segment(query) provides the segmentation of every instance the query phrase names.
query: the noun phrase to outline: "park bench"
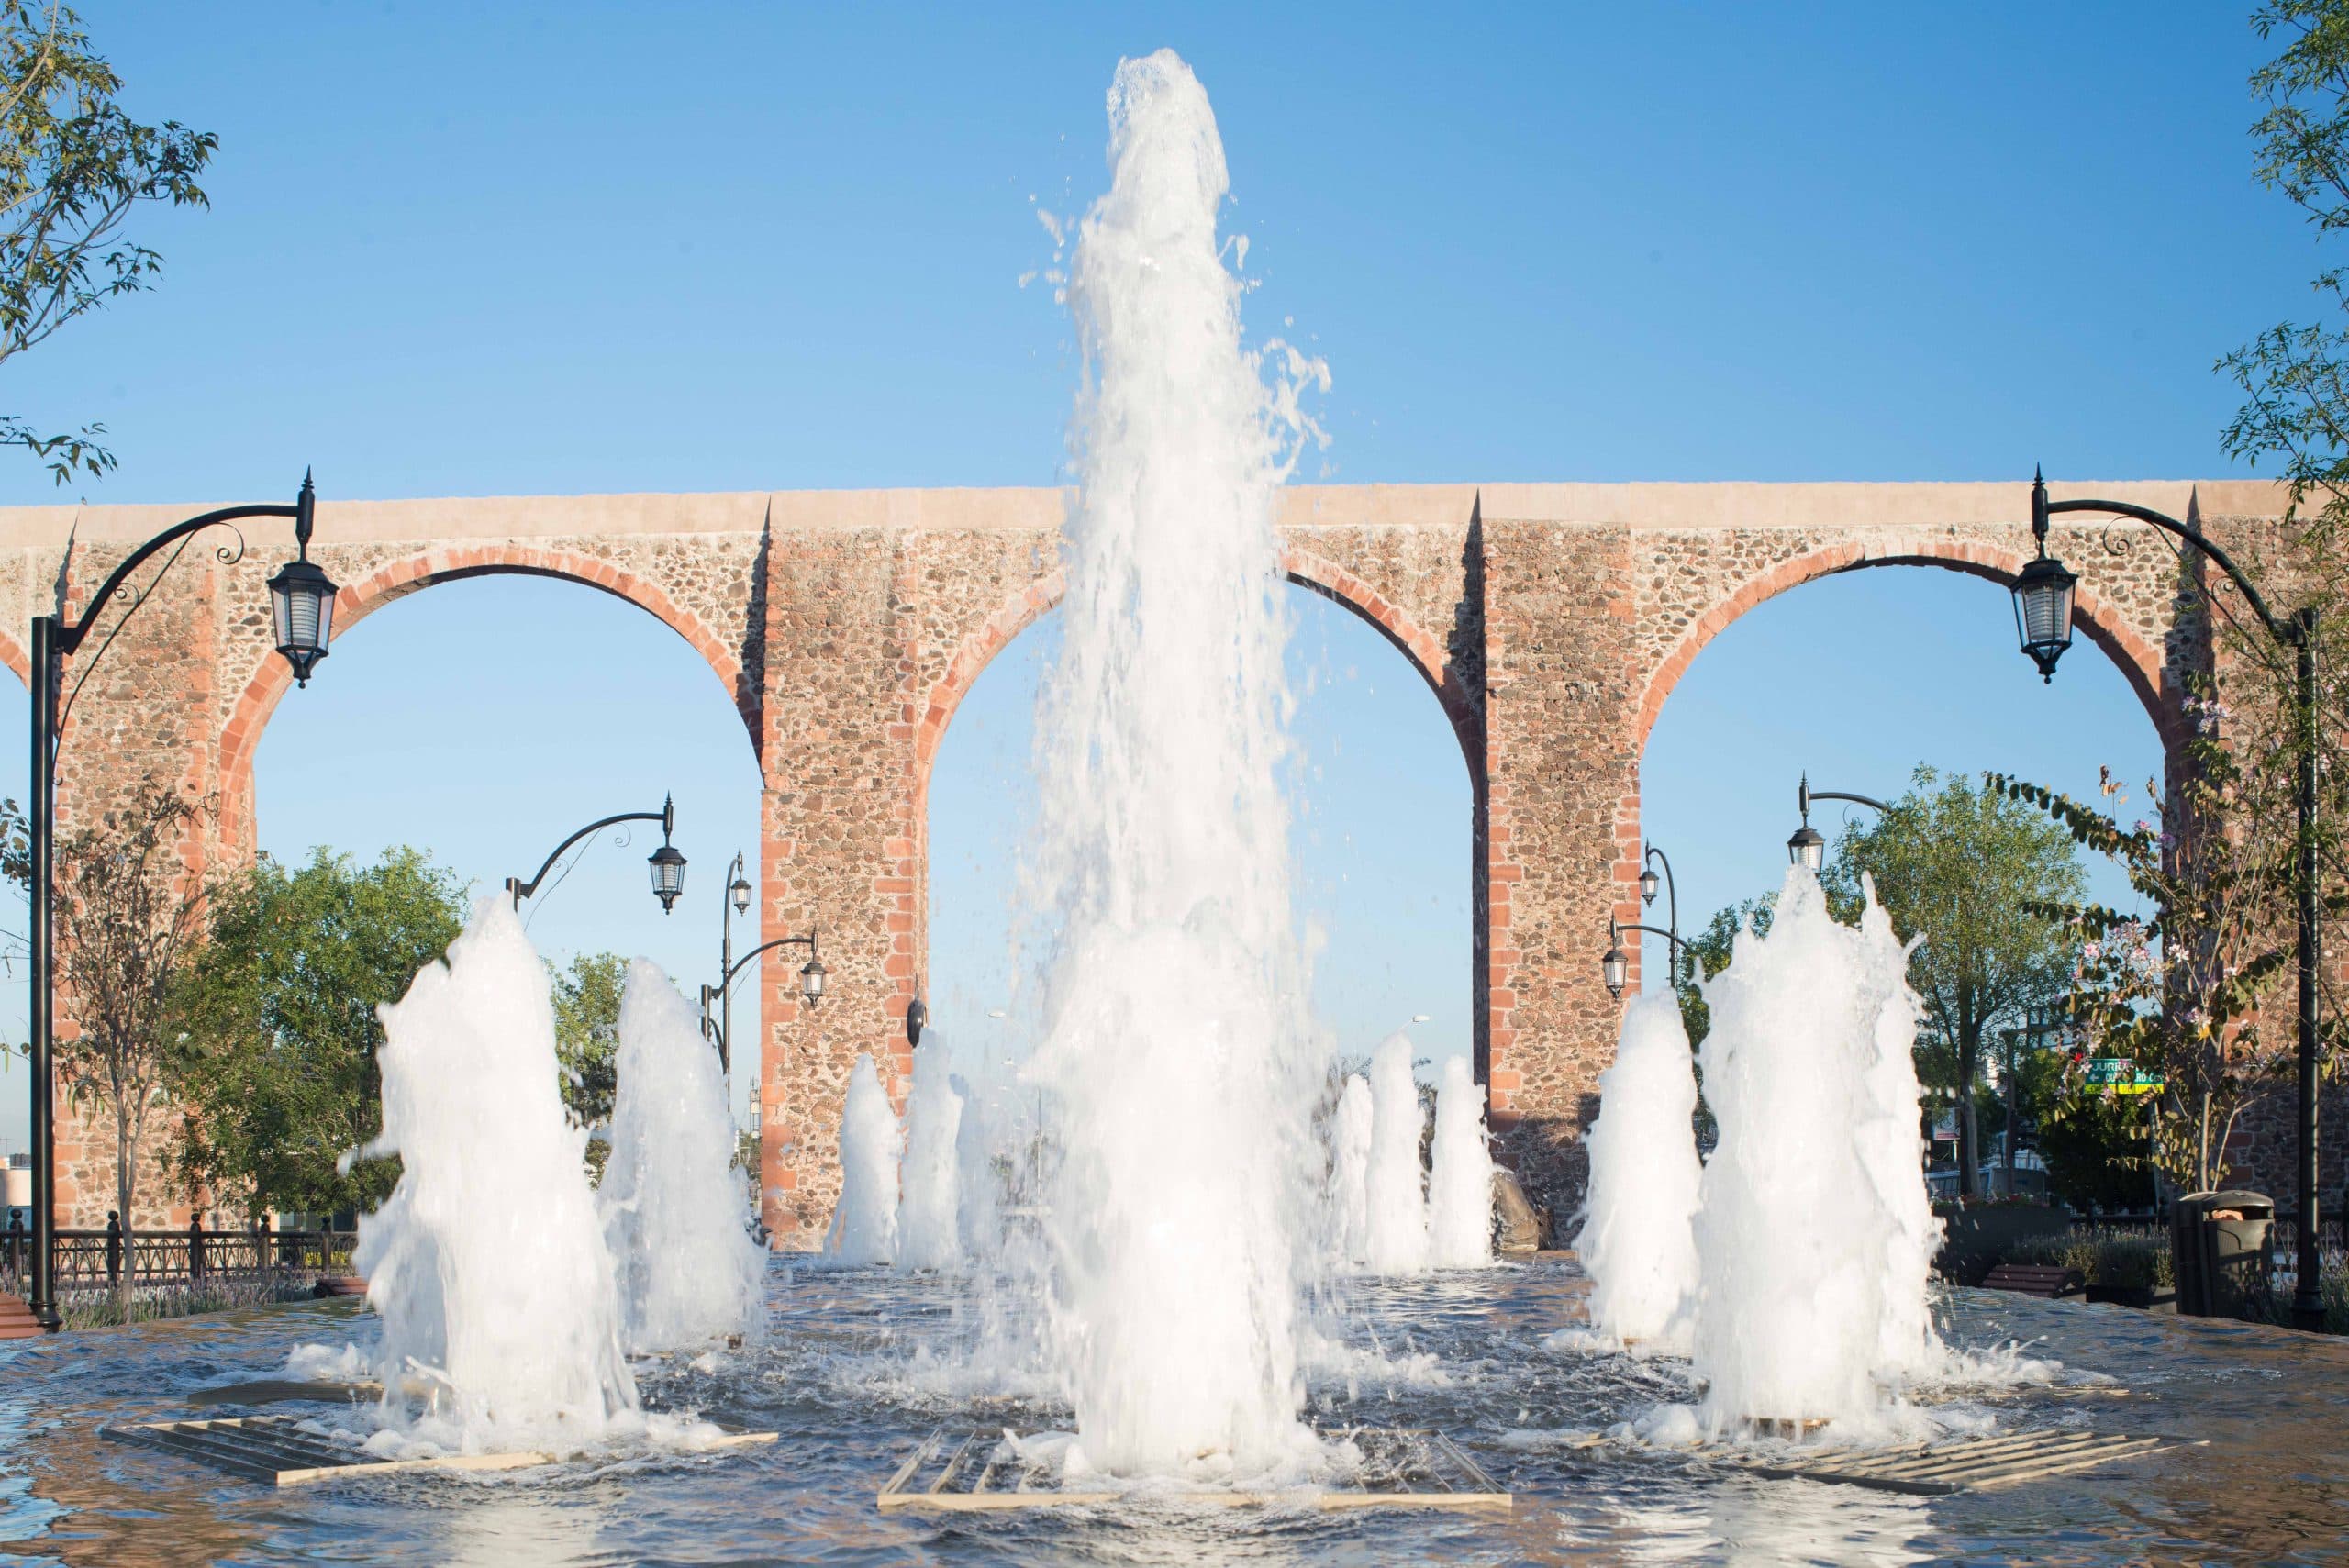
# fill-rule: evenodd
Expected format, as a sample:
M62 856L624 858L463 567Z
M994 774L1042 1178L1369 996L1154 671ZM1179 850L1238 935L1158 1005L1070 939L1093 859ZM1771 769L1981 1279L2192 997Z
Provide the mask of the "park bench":
M2082 1294L2085 1282L2078 1272L2057 1265L2035 1265L2001 1262L1994 1266L1982 1284L1984 1288L2007 1291L2048 1299L2059 1299Z

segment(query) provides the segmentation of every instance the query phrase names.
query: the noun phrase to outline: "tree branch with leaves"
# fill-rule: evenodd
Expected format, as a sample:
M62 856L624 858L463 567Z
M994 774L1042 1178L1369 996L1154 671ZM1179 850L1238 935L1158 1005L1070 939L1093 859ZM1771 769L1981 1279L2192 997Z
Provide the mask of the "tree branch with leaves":
M0 3L0 362L36 347L69 323L119 296L149 288L161 270L161 256L124 235L125 224L141 205L208 206L197 179L217 148L217 137L169 120L159 126L140 124L115 102L123 83L95 52L74 13L62 4ZM17 446L44 460L60 485L78 473L96 478L117 465L98 422L71 431L46 433L23 415L0 415L0 446Z
M2172 802L2122 827L2117 815L2033 784L1994 773L1985 781L2009 798L2036 807L2081 845L2111 860L2155 913L2146 917L2081 901L2051 901L2041 907L2076 935L2078 956L2064 999L2070 1019L2085 1032L2085 1051L2128 1059L2165 1078L2154 1098L2154 1162L2163 1174L2189 1190L2210 1190L2228 1178L2228 1142L2243 1112L2287 1085L2296 1052L2289 1009L2279 1018L2261 1011L2262 993L2294 958L2292 817L2288 810L2257 809L2266 769L2246 769L2221 732L2225 710L2205 695L2187 701L2195 734L2184 744ZM2121 804L2128 792L2107 773L2100 786L2104 800ZM2080 1090L2086 1068L2084 1059L2071 1064L2072 1088Z
M2005 1028L2023 1026L2031 1007L2059 995L2071 956L2065 933L2044 906L2077 899L2086 883L2067 836L1994 791L1921 765L1913 772L1911 787L1873 823L1846 829L1822 880L1841 917L1856 917L1865 874L1899 935L1923 939L1911 956L1907 978L1925 1004L1923 1025L1952 1067L1950 1087L1958 1108L1958 1191L1972 1196L1980 1163L1976 1088L1983 1073L1985 1044Z
M54 1042L57 1069L70 1103L87 1113L109 1112L115 1131L116 1199L127 1249L134 1229L139 1159L152 1124L163 1107L177 1024L173 1004L182 972L203 931L203 896L180 856L183 841L214 813L212 807L150 777L119 807L57 843L55 896L60 935L60 973L78 1034Z
M262 1207L328 1214L372 1207L387 1195L398 1176L397 1157L358 1161L344 1170L341 1156L371 1140L382 1122L378 1052L384 1037L378 1008L404 995L417 972L440 956L462 929L462 889L453 875L414 849L398 848L367 867L321 848L306 865L288 867L265 855L220 879L212 890L206 942L184 973L173 1073L188 1117L179 1159L184 1178Z

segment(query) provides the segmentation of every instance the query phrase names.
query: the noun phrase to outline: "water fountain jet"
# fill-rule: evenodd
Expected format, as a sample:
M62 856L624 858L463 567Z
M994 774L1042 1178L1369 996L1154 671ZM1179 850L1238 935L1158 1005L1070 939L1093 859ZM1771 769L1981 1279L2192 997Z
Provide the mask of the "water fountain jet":
M1413 1070L1413 1046L1408 1035L1398 1030L1385 1040L1374 1053L1370 1074L1373 1117L1366 1179L1366 1264L1371 1273L1398 1275L1420 1272L1427 1266L1429 1233L1421 1158L1422 1110Z
M1701 1173L1692 1119L1698 1098L1692 1056L1676 995L1668 990L1637 995L1626 1006L1615 1061L1599 1077L1600 1112L1587 1140L1591 1171L1585 1218L1574 1245L1593 1283L1587 1304L1593 1329L1614 1341L1664 1350L1685 1349L1698 1286L1698 1263L1693 1229Z
M1487 1144L1484 1118L1484 1094L1464 1054L1446 1058L1439 1085L1428 1195L1430 1262L1438 1268L1481 1268L1493 1262L1492 1218L1494 1167Z
M1240 335L1241 284L1226 267L1218 222L1229 179L1208 95L1182 60L1165 50L1120 63L1109 95L1111 187L1079 224L1067 293L1086 371L1071 436L1077 495L1065 527L1063 649L1040 694L1036 758L1041 788L1032 877L1052 948L1041 974L1043 1037L1025 1073L1053 1111L1044 1279L1052 1340L1087 1464L1121 1473L1180 1471L1209 1453L1243 1465L1274 1462L1302 1440L1296 1315L1314 1262L1319 1163L1303 1138L1327 1065L1298 1000L1307 992L1290 900L1287 815L1278 781L1286 754L1275 498L1301 432L1293 383L1321 373L1291 355L1274 387Z
M626 1342L633 1352L668 1350L759 1333L764 1323L764 1252L749 1235L744 1186L734 1166L735 1135L718 1056L699 1029L695 1011L658 966L640 958L628 967L619 1012L616 1095L610 1130L611 1151L596 1197L605 1233L618 1267Z
M897 1247L897 1212L902 1132L870 1053L860 1053L853 1063L844 1100L839 1140L842 1182L822 1251L828 1260L844 1265L884 1264L895 1262Z
M445 1448L575 1450L637 1408L637 1388L623 1357L615 1271L584 1168L584 1131L569 1126L562 1110L548 971L503 895L484 898L445 960L426 965L400 1001L380 1009L386 1040L379 1050L384 1129L360 1155L399 1154L403 1173L384 1205L362 1218L355 1261L383 1326L378 1367L387 1418ZM417 1407L407 1392L420 1383L434 1390Z
M963 1097L951 1080L944 1041L932 1029L925 1045L916 1050L912 1086L908 1095L906 1151L902 1171L896 1262L901 1267L938 1271L953 1268L963 1256L959 1225L958 1140L964 1111Z
M1869 1422L1882 1418L1894 1385L1932 1353L1922 1262L1930 1257L1913 1067L1906 1066L1918 1015L1905 979L1908 954L1866 889L1867 910L1860 929L1838 924L1813 873L1796 865L1779 889L1768 934L1739 933L1729 967L1704 984L1713 1023L1700 1051L1706 1095L1720 1125L1720 1143L1703 1173L1695 1231L1699 1268L1693 1338L1695 1372L1709 1384L1702 1416L1711 1429Z

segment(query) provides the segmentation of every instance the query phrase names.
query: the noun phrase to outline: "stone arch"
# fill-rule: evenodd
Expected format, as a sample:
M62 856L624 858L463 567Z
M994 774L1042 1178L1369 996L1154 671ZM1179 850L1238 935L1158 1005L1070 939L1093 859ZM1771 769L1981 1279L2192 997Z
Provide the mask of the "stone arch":
M0 661L17 677L29 694L31 676L28 651L14 635L5 630L0 630Z
M1283 545L1280 564L1285 581L1349 608L1406 657L1437 699L1460 742L1473 782L1481 778L1483 757L1475 703L1448 674L1444 646L1404 611L1355 573L1291 545ZM956 710L990 662L1023 631L1059 604L1066 592L1064 573L1057 566L1008 596L964 639L928 695L914 733L917 805L926 816L928 784L939 745Z
M1475 701L1452 674L1444 645L1406 612L1353 572L1291 545L1284 545L1281 564L1286 581L1352 610L1401 653L1426 683L1452 726L1470 774L1472 789L1481 794L1484 764L1481 722Z
M1497 1128L1502 1127L1520 1073L1494 1072L1492 1048L1508 1044L1514 966L1520 955L1505 939L1496 947L1495 931L1508 925L1508 884L1520 873L1489 847L1508 840L1508 829L1492 825L1481 699L1452 673L1444 643L1356 573L1284 541L1279 564L1285 581L1351 610L1405 657L1435 697L1461 749L1471 795L1471 1059ZM989 615L965 634L944 671L915 707L910 788L914 834L891 882L894 916L913 931L916 977L906 984L892 1011L896 1016L927 982L929 960L930 789L940 746L958 708L995 658L1065 596L1065 576L1058 566L1005 595Z
M628 601L655 617L692 645L728 690L744 724L754 755L759 751L761 695L745 673L741 661L696 616L679 605L660 584L593 556L569 550L503 543L439 548L385 564L358 582L341 586L336 597L334 629L338 640L355 624L384 606L437 584L473 577L507 574L542 576L576 583ZM273 651L263 658L222 728L220 741L223 829L232 842L251 843L256 829L252 767L261 735L292 681L291 670Z
M1635 717L1632 756L1641 758L1664 705L1696 658L1725 627L1766 600L1824 576L1879 567L1924 567L1955 571L2009 587L2028 559L2023 554L1989 544L1953 539L1903 539L1893 549L1880 550L1859 539L1848 539L1789 558L1747 579L1690 623L1645 680ZM2165 676L2163 651L2143 635L2116 604L2099 595L2084 580L2076 590L2075 625L2118 666L2157 732L2165 754L2174 758L2186 732L2176 696ZM1615 917L1629 922L1641 918L1636 884L1642 855L1642 795L1636 774L1618 817L1619 855L1613 869ZM1643 979L1643 948L1630 944L1631 988L1638 989Z
M1691 623L1649 676L1641 697L1634 735L1635 753L1642 752L1662 706L1698 654L1730 623L1765 601L1813 580L1840 573L1880 567L1918 566L1954 570L2009 587L2026 562L2022 554L1974 541L1933 540L1877 555L1858 540L1832 545L1782 562L1748 580ZM2122 611L2083 582L2076 591L2075 625L2119 667L2168 750L2184 736L2176 696L2165 679L2164 652L2132 625Z

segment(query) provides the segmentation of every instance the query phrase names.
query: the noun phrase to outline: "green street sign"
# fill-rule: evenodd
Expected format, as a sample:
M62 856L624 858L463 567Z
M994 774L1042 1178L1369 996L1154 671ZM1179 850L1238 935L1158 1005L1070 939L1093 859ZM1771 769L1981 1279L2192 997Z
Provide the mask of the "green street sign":
M2086 1063L2085 1082L2088 1086L2108 1089L2118 1094L2137 1094L2153 1092L2165 1086L2165 1078L2160 1072L2139 1070L2131 1058L2093 1058Z

